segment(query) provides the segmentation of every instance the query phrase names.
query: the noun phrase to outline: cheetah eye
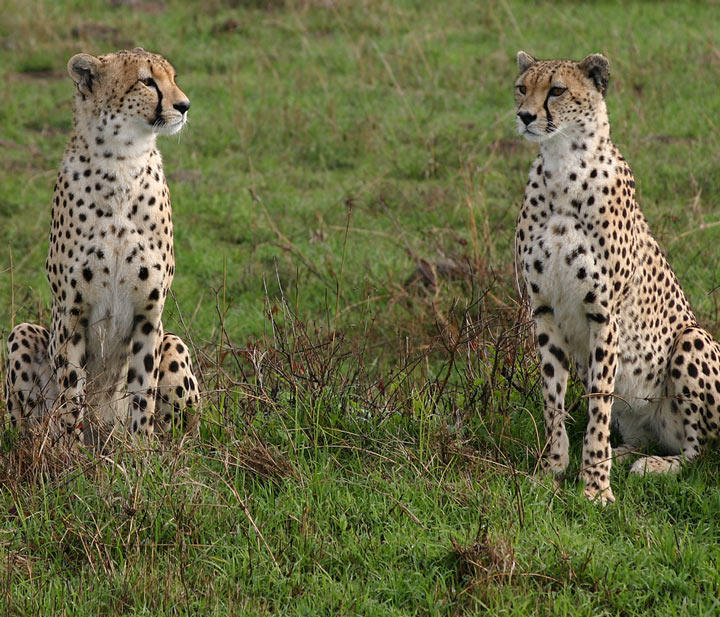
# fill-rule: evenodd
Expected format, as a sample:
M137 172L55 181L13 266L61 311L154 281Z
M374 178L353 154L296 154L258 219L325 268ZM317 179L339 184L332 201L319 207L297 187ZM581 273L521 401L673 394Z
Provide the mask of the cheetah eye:
M149 87L153 87L157 86L153 78L149 77L148 78L140 79L139 81L145 85Z
M526 94L526 92L527 88L525 86L521 85L520 85L518 86L517 87L517 91L522 95Z
M567 88L558 87L554 87L549 90L549 92L550 96L557 97L563 94L567 89Z

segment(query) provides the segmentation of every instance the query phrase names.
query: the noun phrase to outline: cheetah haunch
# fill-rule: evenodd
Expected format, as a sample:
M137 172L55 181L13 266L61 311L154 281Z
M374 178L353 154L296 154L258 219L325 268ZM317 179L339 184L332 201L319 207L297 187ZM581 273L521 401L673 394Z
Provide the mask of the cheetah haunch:
M15 327L8 338L7 406L12 423L21 426L26 418L39 419L50 412L57 433L73 444L90 429L88 419L97 419L102 427L126 421L133 434L151 435L156 427L166 430L174 412L198 404L197 382L193 374L188 349L178 337L163 331L161 316L174 273L173 234L169 194L156 141L157 135L174 135L185 125L190 102L175 82L175 72L169 61L140 48L96 57L80 53L69 60L68 71L77 89L74 106L74 132L66 149L55 185L46 272L53 294L51 330L25 323Z
M612 141L604 97L609 79L609 62L599 53L578 61L539 61L522 51L517 57L520 74L516 81L517 125L520 134L540 145L540 153L531 169L516 229L516 260L527 289L535 321L544 398L547 445L543 463L546 470L561 476L568 464L565 398L570 358L574 362L587 392L589 420L583 443L582 468L586 497L614 502L610 484L611 458L624 456L652 441L659 444L670 456L639 458L632 467L633 473L676 472L684 461L696 457L707 438L717 436L720 416L720 346L699 326L677 279L652 234L636 200L633 173ZM612 453L610 445L610 418L617 422L624 444Z

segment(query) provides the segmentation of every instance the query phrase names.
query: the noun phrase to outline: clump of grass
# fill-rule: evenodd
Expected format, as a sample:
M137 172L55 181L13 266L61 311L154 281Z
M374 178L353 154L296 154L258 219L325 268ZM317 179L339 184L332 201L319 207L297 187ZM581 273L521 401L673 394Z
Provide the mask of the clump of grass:
M287 480L299 480L299 472L293 463L275 446L264 442L256 436L249 435L233 448L225 451L230 457L224 464L234 466L252 473L258 477L277 484Z
M451 538L452 549L450 555L455 564L458 581L462 586L460 595L467 593L471 588L482 588L511 583L517 566L514 549L509 541L505 538L499 537L491 538L486 531L478 532L478 537L469 543L462 543L455 538Z
M9 490L16 491L19 486L25 486L32 487L45 480L60 477L67 471L68 461L68 454L52 446L52 441L49 437L49 428L39 428L19 436L15 431L6 430L4 435L2 456L0 456L0 484Z

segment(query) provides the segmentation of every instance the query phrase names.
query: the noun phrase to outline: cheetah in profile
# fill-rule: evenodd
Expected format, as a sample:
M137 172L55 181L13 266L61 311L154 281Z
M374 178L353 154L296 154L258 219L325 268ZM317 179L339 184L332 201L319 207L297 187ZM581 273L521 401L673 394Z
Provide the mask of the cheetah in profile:
M625 456L653 441L669 455L639 458L630 469L636 473L677 472L684 461L695 458L707 439L717 436L720 419L720 345L700 326L678 281L651 232L635 198L635 181L629 166L611 140L605 95L609 79L609 61L597 53L579 61L540 61L522 51L516 56L520 73L515 84L518 130L526 139L538 143L541 151L531 168L516 229L516 267L523 277L535 324L542 382L547 443L542 466L560 477L568 465L565 400L569 363L572 358L587 393L589 420L583 443L582 468L586 496L603 502L614 501L610 483L611 459ZM610 420L616 421L624 445L611 452Z
M12 423L22 428L27 418L37 420L50 413L56 431L70 446L82 440L94 422L107 428L124 421L134 435L150 436L155 429L166 430L175 412L198 406L198 389L187 347L177 336L164 332L161 316L174 273L173 233L170 199L155 138L176 133L185 125L190 102L175 82L175 70L165 58L138 48L97 57L83 53L71 57L67 68L76 88L74 104L74 132L65 151L54 190L46 271L53 295L51 329L24 323L14 327L8 339L8 368L6 380L6 403Z

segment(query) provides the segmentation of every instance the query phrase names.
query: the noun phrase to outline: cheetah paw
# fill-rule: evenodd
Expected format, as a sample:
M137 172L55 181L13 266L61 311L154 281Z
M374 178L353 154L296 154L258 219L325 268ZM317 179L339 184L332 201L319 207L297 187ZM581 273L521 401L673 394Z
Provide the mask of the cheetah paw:
M664 473L671 474L675 474L680 470L681 462L678 458L668 457L649 456L638 459L630 469L631 473L641 476L649 474L660 474Z
M590 486L585 486L584 493L585 497L595 502L604 507L615 502L616 500L610 487L601 490Z
M618 464L623 465L629 462L630 458L634 455L638 453L637 449L633 446L624 444L612 450L613 464Z

